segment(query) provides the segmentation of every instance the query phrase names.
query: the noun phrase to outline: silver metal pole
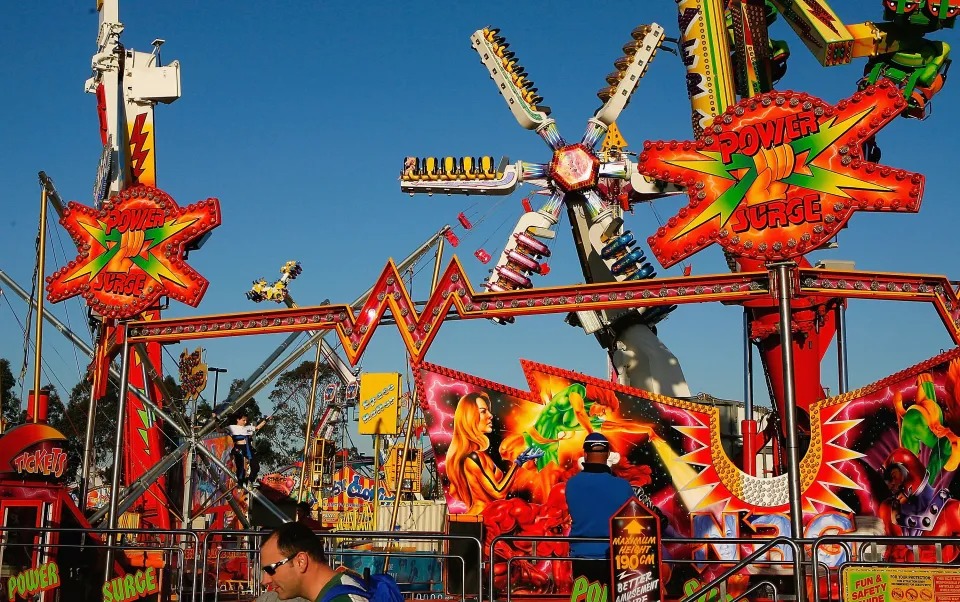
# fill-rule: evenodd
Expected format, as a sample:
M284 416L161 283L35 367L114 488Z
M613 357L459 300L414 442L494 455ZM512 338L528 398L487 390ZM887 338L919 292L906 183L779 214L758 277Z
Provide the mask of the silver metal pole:
M316 397L322 354L322 345L318 343L307 411L303 454L297 498L298 503L305 501L303 495L305 487L306 473L306 468L308 460L308 455L312 438L312 432L313 418L316 408Z
M142 495L146 492L150 484L175 465L179 457L186 453L190 443L185 441L175 450L167 455L129 486L122 491L118 501L117 512L121 515ZM93 513L88 519L91 524L96 525L108 515L109 505Z
M191 514L192 494L192 484L193 466L195 455L195 448L196 442L194 441L195 425L194 419L196 411L196 399L193 400L193 415L191 419L189 438L190 444L185 457L184 474L183 509L182 513L183 517L182 529L189 529L192 522Z
M120 393L117 406L117 423L115 437L116 437L113 458L114 464L112 473L109 506L108 529L117 529L119 517L117 512L120 482L123 442L123 431L127 401L127 395L126 391L128 383L130 346L127 336L127 325L123 324L124 338L122 346L122 358L120 374ZM106 560L104 582L109 581L112 573L113 555L113 547L115 540L115 534L111 532L108 536L108 547L106 553Z
M754 420L754 392L753 359L752 344L750 336L750 319L748 310L744 307L743 318L744 365L744 394L745 420Z
M437 244L435 255L434 269L431 281L430 293L433 293L437 286L439 279L444 249L444 239L440 238Z
M792 262L782 262L767 265L772 269L771 277L776 279L779 308L779 324L783 366L782 375L784 382L784 420L787 442L787 465L792 539L802 538L803 530L799 464L800 460L799 455L795 377L793 358L793 339L791 325L791 278L796 264ZM804 592L797 592L799 601Z
M846 302L840 299L836 311L837 347L839 380L838 384L839 394L843 394L848 392L848 384L849 380L848 367L848 355L846 316Z
M85 445L82 458L80 481L80 501L82 509L86 510L86 501L90 486L90 474L95 461L95 454L94 445L97 401L95 388L91 385L89 393L88 408L88 413L85 434ZM100 336L106 336L101 322L99 333Z

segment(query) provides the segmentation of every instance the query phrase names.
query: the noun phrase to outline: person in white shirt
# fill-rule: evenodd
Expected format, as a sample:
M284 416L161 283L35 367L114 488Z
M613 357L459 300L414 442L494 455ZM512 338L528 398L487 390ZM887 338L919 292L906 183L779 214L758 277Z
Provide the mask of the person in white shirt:
M259 463L253 450L252 443L252 436L265 425L272 416L267 416L256 426L248 425L248 416L239 413L234 420L234 424L228 425L228 430L233 442L231 453L235 463L238 486L245 487L248 481L255 485L259 470ZM249 463L249 480L247 473L246 463Z

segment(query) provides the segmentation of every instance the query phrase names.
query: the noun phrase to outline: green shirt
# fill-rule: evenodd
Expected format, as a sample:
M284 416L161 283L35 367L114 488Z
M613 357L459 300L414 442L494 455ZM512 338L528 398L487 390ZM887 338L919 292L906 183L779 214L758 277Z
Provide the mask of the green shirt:
M340 567L332 579L325 585L316 598L315 602L324 602L324 598L330 590L339 585L347 585L359 587L366 591L364 584L359 579L359 575ZM358 595L344 594L340 594L325 601L328 602L367 602L367 598L362 597Z

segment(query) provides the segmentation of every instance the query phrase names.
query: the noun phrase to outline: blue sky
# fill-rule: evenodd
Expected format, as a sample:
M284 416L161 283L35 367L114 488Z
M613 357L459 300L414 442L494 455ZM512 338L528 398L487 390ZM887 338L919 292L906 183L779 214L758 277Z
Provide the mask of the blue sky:
M453 3L164 1L125 0L121 5L125 46L147 51L153 38L164 37L163 60L181 60L183 98L156 112L159 185L183 205L211 196L221 199L224 223L189 261L212 283L199 309L173 304L167 316L199 315L255 309L243 294L255 277L275 278L283 261L298 259L305 272L291 287L298 303L349 302L373 283L389 256L398 260L462 211L485 220L456 249L477 287L487 271L472 255L480 246L496 256L520 212L526 188L500 202L462 197L410 197L400 192L397 179L404 155L507 155L511 160L546 161L549 152L537 136L518 127L469 44L470 33L486 25L500 27L568 139L581 136L585 121L599 105L596 95L634 26L656 20L677 36L675 2L664 0L627 3L554 1ZM0 74L7 88L1 99L0 140L5 148L1 165L0 267L27 288L33 267L39 193L36 175L40 169L52 176L63 198L89 203L100 148L94 97L83 92L98 29L93 0L11 2L0 25ZM861 269L955 275L957 137L948 133L960 91L952 81L935 100L934 116L923 122L900 119L882 133L883 163L927 174L927 188L920 215L855 214L838 248L812 257L855 260ZM524 386L520 357L601 376L607 359L595 341L553 316L523 318L508 328L481 321L446 323L426 359L514 386ZM853 301L849 313L851 385L864 385L953 346L931 306ZM692 389L727 398L742 398L741 312L735 307L700 305L680 308L660 327L662 339L679 357ZM682 63L662 51L618 123L633 150L649 139L689 139L691 135ZM772 34L789 41L793 54L782 89L804 90L834 102L853 93L863 63L823 70L781 20ZM280 336L208 341L208 362L228 369L230 378L246 377L281 340ZM49 381L69 390L87 363L55 330L45 331ZM0 303L0 356L20 366L24 303L7 291ZM370 371L404 371L403 347L393 326L379 329L362 363ZM566 223L560 224L549 276L537 279L543 287L582 281ZM58 226L50 234L47 275L74 256L75 248ZM844 21L857 22L881 17L881 2L834 2ZM721 251L712 247L692 258L694 274L725 272ZM640 207L626 222L642 241L657 228L657 218L649 207ZM74 299L55 308L78 331L85 330L80 304ZM836 391L835 357L824 362L824 383ZM682 202L677 198L655 205L663 220L674 213ZM415 298L425 298L429 265L413 289ZM953 31L938 36L952 42Z

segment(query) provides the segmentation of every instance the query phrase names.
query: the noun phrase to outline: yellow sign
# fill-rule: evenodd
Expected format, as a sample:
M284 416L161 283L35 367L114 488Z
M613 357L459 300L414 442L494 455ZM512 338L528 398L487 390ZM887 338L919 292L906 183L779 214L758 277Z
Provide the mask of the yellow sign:
M401 373L366 373L361 378L359 409L359 433L366 435L397 435L398 431L399 398L401 394Z
M960 602L960 569L939 565L935 567L901 567L858 565L846 565L841 572L843 602L905 602L909 601L924 602Z
M610 124L601 147L601 152L608 152L612 149L617 149L622 150L627 147L627 143L615 122Z

